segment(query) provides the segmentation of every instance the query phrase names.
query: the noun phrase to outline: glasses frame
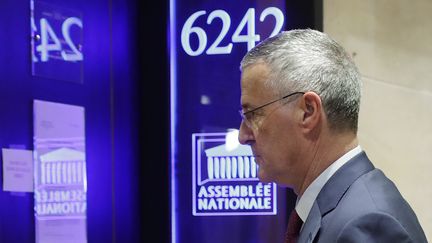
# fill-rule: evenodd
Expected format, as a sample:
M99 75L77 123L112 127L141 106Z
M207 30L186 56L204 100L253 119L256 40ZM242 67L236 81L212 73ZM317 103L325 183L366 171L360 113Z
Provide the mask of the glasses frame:
M252 122L247 118L247 115L250 114L254 114L256 111L261 109L274 103L282 100L297 94L305 94L305 92L301 92L297 91L276 99L259 106L251 110L249 110L245 112L242 111L244 110L239 110L240 115L242 119L248 127L251 127Z

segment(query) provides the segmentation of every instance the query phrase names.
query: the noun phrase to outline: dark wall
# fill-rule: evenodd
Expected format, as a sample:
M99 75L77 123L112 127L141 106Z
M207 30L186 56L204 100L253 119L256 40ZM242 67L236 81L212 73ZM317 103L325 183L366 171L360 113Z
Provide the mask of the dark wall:
M287 11L286 16L287 23L286 28L287 30L292 29L298 29L309 28L321 31L323 31L323 0L305 0L301 1L293 0L286 0Z
M170 242L170 198L169 183L170 167L169 149L170 127L169 114L170 110L169 101L169 60L168 41L169 1L140 1L137 5L136 31L137 49L138 78L139 82L137 88L139 95L138 105L140 106L139 127L139 155L141 159L139 163L140 178L139 183L140 198L142 242Z

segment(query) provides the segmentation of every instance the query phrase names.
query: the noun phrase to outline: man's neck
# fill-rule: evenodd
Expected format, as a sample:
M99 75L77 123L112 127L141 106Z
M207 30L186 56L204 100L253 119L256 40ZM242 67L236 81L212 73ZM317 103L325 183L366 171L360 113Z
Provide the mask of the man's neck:
M311 146L312 150L313 151L309 151L308 161L304 161L309 163L309 165L307 169L303 180L299 187L293 189L299 197L300 197L311 183L327 168L334 162L349 151L358 146L358 141L356 135L351 133L344 133L342 134L336 134L329 136L325 139L318 139L316 143Z

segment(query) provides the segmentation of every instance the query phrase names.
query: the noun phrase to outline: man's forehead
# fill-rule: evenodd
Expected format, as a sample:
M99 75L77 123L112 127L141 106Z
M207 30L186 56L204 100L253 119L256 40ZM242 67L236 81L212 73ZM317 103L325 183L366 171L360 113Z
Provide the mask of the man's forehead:
M247 88L257 88L262 87L264 83L268 78L270 73L270 71L269 67L265 63L259 62L260 63L253 64L245 68L242 73L241 77L242 89Z
M243 108L253 107L257 105L257 104L266 100L273 95L267 86L266 88L265 82L269 79L270 75L270 70L266 64L262 63L258 63L250 66L244 69L242 74L241 89L241 104Z

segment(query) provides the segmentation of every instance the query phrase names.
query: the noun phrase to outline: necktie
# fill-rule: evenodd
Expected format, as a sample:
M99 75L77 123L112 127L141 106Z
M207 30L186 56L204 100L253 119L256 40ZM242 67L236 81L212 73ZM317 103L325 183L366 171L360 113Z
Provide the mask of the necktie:
M303 223L301 219L297 213L295 209L291 212L288 223L286 235L286 239L285 243L297 243L301 227Z

